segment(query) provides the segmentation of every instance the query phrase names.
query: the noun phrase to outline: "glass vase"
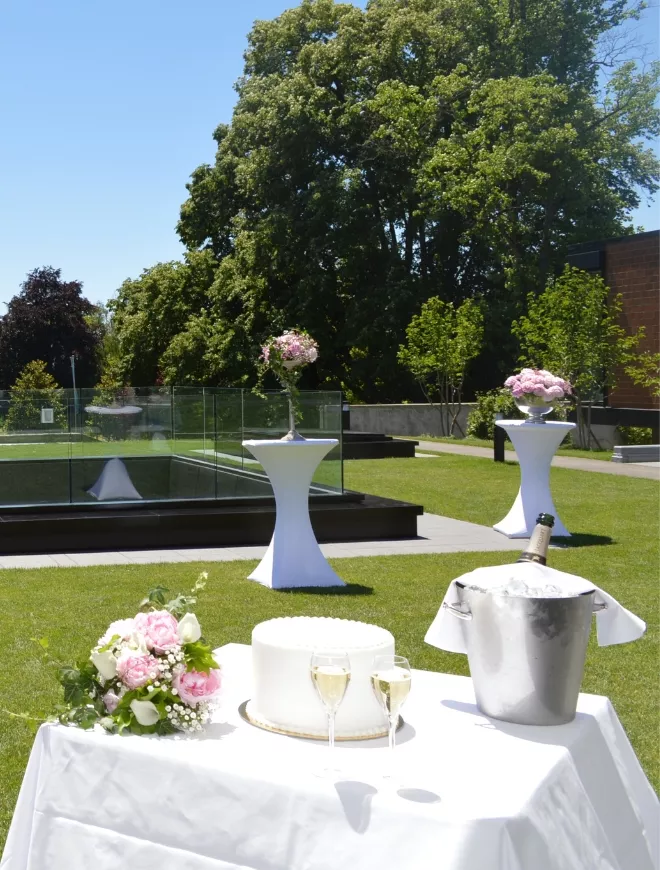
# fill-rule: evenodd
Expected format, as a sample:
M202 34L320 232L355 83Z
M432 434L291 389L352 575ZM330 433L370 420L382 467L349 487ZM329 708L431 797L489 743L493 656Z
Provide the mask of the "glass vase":
M289 386L285 384L285 394L287 398L288 404L289 432L280 439L286 441L305 441L306 439L297 431L296 424L296 404L293 392Z

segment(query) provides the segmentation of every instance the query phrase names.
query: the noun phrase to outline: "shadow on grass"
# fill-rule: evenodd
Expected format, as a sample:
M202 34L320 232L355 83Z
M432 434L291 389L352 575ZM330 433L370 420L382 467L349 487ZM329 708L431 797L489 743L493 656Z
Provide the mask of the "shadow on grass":
M582 547L593 546L611 545L615 543L614 539L608 536L590 534L588 533L572 533L570 538L564 538L552 539L551 543L552 549L570 549Z
M322 587L300 587L276 590L282 593L293 594L325 595L334 596L348 596L369 595L373 594L373 588L358 584L347 584L346 586Z

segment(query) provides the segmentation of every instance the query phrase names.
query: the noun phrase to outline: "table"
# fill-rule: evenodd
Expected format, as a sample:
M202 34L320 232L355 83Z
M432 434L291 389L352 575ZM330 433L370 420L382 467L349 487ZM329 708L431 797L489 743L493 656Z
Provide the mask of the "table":
M147 870L461 870L657 870L659 806L608 699L581 694L576 721L565 726L542 728L508 725L488 719L476 710L470 679L416 670L397 749L401 770L406 769L406 785L397 791L378 780L388 752L385 739L339 744L336 753L346 772L346 781L334 783L318 779L309 772L323 764L325 744L263 732L242 721L236 706L250 695L250 648L231 643L217 651L225 672L225 712L203 737L168 739L111 736L56 726L43 726L35 741L1 865L2 870L117 870L118 866Z
M242 442L262 465L268 475L274 492L276 504L276 518L275 527L267 552L259 564L248 578L271 588L286 588L320 586L324 587L345 585L323 556L311 526L308 503L309 489L314 472L323 457L338 443L338 439L309 439L300 441L266 440L247 440Z
M575 427L574 423L552 421L541 424L531 423L526 420L500 420L494 424L505 430L513 444L520 464L521 480L520 488L513 505L505 518L492 527L510 538L529 538L533 530L540 512L553 514L555 520L552 537L571 536L560 519L553 502L549 484L549 473L552 457L568 432Z

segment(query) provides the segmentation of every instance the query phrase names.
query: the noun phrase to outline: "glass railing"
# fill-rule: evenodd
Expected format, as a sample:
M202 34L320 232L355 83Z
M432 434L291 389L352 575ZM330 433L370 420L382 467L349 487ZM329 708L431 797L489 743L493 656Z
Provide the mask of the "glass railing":
M288 428L287 400L281 392L270 392L261 396L238 388L131 388L118 393L96 390L50 390L15 393L0 392L0 507L19 506L235 499L273 496L265 471L241 442L250 439L282 438ZM335 438L339 443L319 465L310 492L321 497L343 492L341 448L341 393L312 391L301 393L298 429L307 438Z

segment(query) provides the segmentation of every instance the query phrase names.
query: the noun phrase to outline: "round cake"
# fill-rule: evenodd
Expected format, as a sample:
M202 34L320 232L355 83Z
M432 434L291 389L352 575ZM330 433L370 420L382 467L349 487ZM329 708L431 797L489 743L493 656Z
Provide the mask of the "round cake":
M257 624L252 633L253 692L246 711L252 720L267 727L302 735L322 737L328 733L327 716L310 676L310 663L313 652L346 652L350 660L351 678L345 695L336 715L336 738L363 738L386 732L387 720L373 693L370 681L375 656L386 654L393 655L395 651L394 637L389 631L377 626L356 621L322 617L282 617Z

